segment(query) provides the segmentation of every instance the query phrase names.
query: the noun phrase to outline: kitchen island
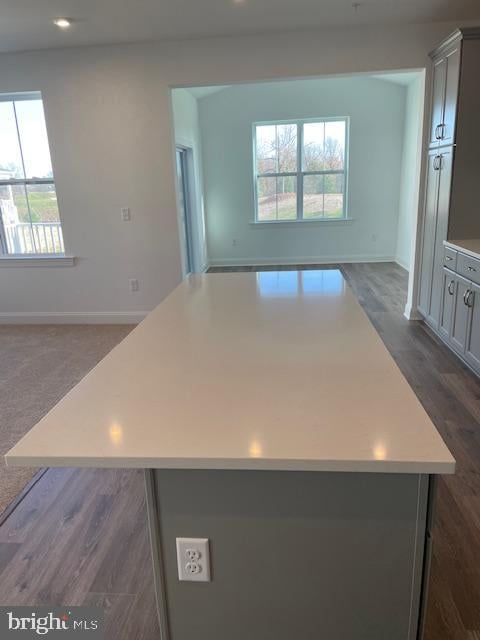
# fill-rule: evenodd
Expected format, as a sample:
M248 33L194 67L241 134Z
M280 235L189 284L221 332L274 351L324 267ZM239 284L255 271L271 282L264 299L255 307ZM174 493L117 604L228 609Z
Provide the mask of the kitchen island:
M191 275L6 455L8 465L102 467L135 467L144 469L154 572L162 640L278 640L326 638L330 640L413 640L421 626L428 576L435 476L454 472L454 460L338 270ZM209 542L211 576L209 582L187 582L178 580L176 538L206 538Z

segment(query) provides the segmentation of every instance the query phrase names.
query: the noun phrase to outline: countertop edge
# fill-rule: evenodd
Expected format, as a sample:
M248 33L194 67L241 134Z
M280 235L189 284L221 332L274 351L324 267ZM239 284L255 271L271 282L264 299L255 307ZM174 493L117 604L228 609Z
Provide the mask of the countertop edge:
M480 252L476 252L470 249L466 248L459 244L453 241L446 240L443 245L445 246L459 252L469 256L480 260Z
M274 459L183 459L171 458L167 459L143 457L87 458L66 457L58 458L45 456L41 457L30 457L5 455L5 461L8 467L55 467L100 468L202 470L288 471L337 472L418 474L433 474L450 475L455 473L455 460L445 461L418 461L342 460L300 460L290 459L286 460Z

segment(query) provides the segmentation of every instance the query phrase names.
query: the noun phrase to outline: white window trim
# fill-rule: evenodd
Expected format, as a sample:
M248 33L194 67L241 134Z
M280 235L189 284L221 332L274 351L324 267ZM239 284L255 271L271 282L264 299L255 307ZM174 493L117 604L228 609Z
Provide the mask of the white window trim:
M265 121L257 121L252 123L253 161L254 218L250 224L257 225L277 225L350 223L353 219L348 214L349 142L350 116L335 116L333 117L321 117L302 119ZM302 172L303 130L303 125L307 123L334 122L345 121L345 148L344 167L343 171ZM284 124L297 124L297 171L293 172L257 175L256 141L256 126L281 125ZM332 174L333 173L340 173L344 175L344 183L343 216L336 218L303 218L303 176L310 175ZM291 176L296 177L297 183L297 194L296 219L289 220L285 219L265 221L258 218L258 200L257 181L259 177L268 177Z
M6 267L7 268L18 267L22 268L27 267L70 267L75 265L75 257L62 254L7 254L0 254L0 268Z

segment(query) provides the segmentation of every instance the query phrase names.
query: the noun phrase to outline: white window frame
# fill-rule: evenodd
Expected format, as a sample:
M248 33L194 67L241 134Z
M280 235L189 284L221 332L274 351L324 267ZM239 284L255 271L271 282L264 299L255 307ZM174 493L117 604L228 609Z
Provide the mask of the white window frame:
M261 121L252 122L253 161L254 209L254 218L253 223L258 225L269 224L325 223L329 224L351 220L348 215L348 190L349 138L350 120L349 116L336 116L334 117L320 117L304 119ZM345 145L344 166L343 170L303 171L303 125L311 123L341 122L345 122ZM256 129L259 126L285 125L294 123L297 127L297 172L288 172L257 174L257 160ZM318 217L314 218L303 218L303 180L305 176L314 175L340 174L344 176L343 203L343 215L335 218ZM296 219L264 220L259 219L258 210L258 179L263 178L295 177L297 186Z
M0 214L0 261L16 262L27 260L33 264L33 259L60 259L67 258L67 262L71 262L71 257L65 256L65 251L52 253L9 253L5 231L2 217ZM12 102L14 110L17 135L19 139L20 149L20 153L24 175L26 175L24 159L18 122L15 106L17 102L33 100L41 100L43 106L43 100L41 92L37 91L33 92L23 92L8 94L0 94L0 102ZM55 177L53 174L52 178L20 178L22 179L11 178L7 180L0 180L0 186L24 186L26 191L29 185L53 185L56 191ZM63 243L63 226L59 213L59 222L62 233ZM29 211L30 211L29 201L27 196L26 200Z

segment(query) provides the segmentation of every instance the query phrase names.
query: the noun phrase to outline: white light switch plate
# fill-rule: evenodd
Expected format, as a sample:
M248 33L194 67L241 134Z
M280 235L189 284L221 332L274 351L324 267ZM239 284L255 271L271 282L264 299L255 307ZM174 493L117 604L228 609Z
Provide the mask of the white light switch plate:
M209 540L205 538L176 538L178 576L180 581L210 582L210 576Z

